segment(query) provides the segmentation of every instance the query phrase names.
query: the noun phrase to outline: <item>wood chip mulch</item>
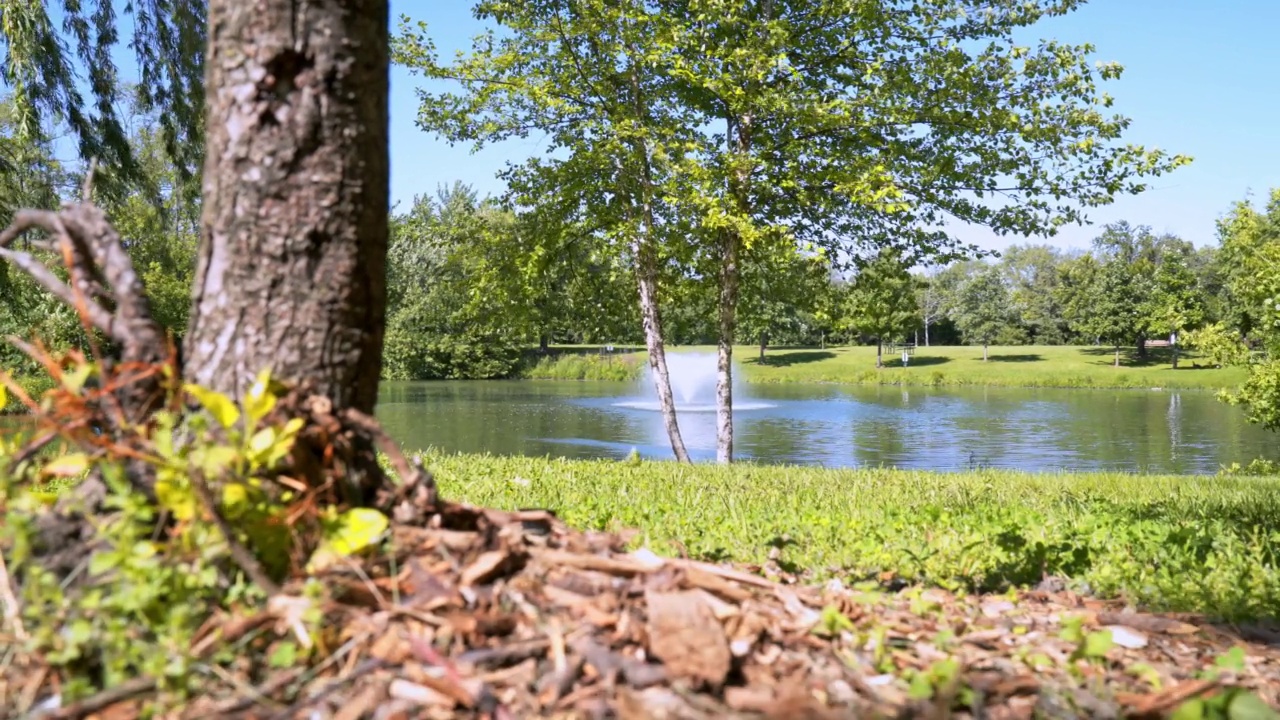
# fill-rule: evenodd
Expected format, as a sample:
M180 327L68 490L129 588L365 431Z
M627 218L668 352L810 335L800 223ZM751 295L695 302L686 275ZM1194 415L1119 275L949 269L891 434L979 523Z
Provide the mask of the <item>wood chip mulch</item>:
M326 649L311 666L271 669L262 659L212 673L203 694L171 717L335 720L479 717L498 718L755 718L972 717L976 718L1165 717L1185 701L1246 687L1271 708L1280 707L1280 634L1260 628L1228 630L1194 617L1143 613L1063 591L1030 590L1013 596L958 597L935 588L874 592L770 579L744 569L626 551L624 536L575 532L544 511L510 513L450 504L424 527L393 525L395 555L342 566L323 577L330 591L322 634L298 620L309 603L291 586L258 615L212 617L195 653L266 627L284 638ZM58 705L55 674L32 664L0 677L0 708L27 707L33 717L133 719L155 693L146 678L74 705ZM1113 644L1102 657L1076 657L1080 643L1061 639L1065 618L1082 617L1085 633L1110 627ZM1233 667L1205 673L1235 646ZM954 661L955 680L938 671Z

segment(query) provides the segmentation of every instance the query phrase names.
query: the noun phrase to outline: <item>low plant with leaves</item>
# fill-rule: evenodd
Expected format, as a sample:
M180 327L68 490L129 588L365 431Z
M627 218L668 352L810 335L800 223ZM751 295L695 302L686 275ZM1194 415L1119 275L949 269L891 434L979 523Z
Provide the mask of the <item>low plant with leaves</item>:
M297 444L312 419L285 404L298 400L263 371L241 399L177 381L170 366L152 367L167 395L160 408L127 431L104 432L115 394L127 381L124 370L71 353L58 359L35 350L57 385L41 398L32 398L8 377L7 385L32 412L29 427L0 437L0 507L7 518L0 535L9 571L18 584L16 628L24 650L61 675L65 702L131 682L147 682L170 701L184 699L207 675L253 651L267 664L289 658L302 662L324 645L315 635L320 620L319 589L306 579L294 600L282 600L282 583L319 576L345 559L378 545L390 523L384 511L345 502L322 452L317 465L322 473L310 478L303 472L310 450ZM297 602L292 637L242 637L239 642L198 642L218 613L281 602ZM48 493L48 483L60 480L75 484L68 492Z

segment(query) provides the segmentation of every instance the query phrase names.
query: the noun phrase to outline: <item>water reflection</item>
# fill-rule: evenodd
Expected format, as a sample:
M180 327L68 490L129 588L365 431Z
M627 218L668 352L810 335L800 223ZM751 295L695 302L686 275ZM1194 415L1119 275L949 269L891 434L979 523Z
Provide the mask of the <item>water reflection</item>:
M735 396L745 405L734 417L737 457L765 462L841 466L891 466L928 469L961 469L983 466L1036 470L1111 469L1147 472L1212 473L1222 464L1245 461L1272 452L1266 432L1247 424L1239 410L1218 402L1212 393L979 388L973 389L770 385L746 387ZM449 451L618 458L635 449L647 457L667 458L671 455L660 413L629 404L646 401L630 384L536 381L386 383L378 415L396 438L414 448L436 447ZM679 420L687 447L696 460L714 460L715 417L713 412L680 412Z

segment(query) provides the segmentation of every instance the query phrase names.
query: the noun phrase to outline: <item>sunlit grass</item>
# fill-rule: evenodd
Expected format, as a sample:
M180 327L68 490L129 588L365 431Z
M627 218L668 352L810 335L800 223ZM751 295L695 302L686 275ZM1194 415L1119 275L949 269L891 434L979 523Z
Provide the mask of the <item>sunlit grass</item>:
M492 507L551 507L572 526L601 529L637 528L643 544L665 553L687 552L699 558L760 563L779 545L783 564L825 575L864 579L887 571L907 580L982 591L1034 584L1046 573L1064 576L1101 594L1124 596L1148 606L1242 617L1273 614L1280 605L1280 478L1199 478L1108 473L1044 474L995 471L956 473L737 465L728 468L660 462L579 461L466 455L433 455L428 458L446 496Z
M1113 349L1104 347L1020 346L989 348L990 361L982 361L982 347L920 347L904 369L899 355L885 355L886 368L875 369L875 346L865 346L768 350L762 362L757 347L743 346L734 350L745 381L757 383L814 383L1003 386L1007 387L1223 389L1236 386L1246 378L1244 368L1212 368L1193 353L1182 353L1179 370L1172 370L1168 348L1152 349L1149 358L1139 358L1132 349L1123 350L1121 368L1113 367ZM641 376L645 363L642 351L602 356L595 347L558 347L558 353L531 365L525 377L544 379L633 380ZM678 347L671 352L714 352L712 347Z

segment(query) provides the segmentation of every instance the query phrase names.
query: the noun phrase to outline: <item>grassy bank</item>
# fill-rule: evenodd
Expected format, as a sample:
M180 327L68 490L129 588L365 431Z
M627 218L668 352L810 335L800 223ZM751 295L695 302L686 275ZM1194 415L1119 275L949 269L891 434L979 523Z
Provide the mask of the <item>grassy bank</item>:
M1023 346L989 348L989 361L983 362L981 347L939 347L919 348L907 367L901 367L900 356L886 356L888 368L875 369L875 348L867 346L768 350L762 362L757 347L744 346L734 349L745 380L754 383L813 383L1086 388L1139 388L1218 389L1237 386L1246 377L1243 368L1210 368L1193 353L1183 353L1179 370L1171 369L1168 349L1153 349L1148 358L1139 358L1133 350L1122 351L1122 366L1113 367L1113 350L1099 347ZM645 364L643 352L603 355L591 348L559 348L557 353L529 364L523 376L531 379L634 380L641 376ZM713 347L679 347L671 352L715 352Z
M46 375L26 376L14 378L17 383L30 397L38 399L48 390L54 386L54 381ZM0 406L0 416L26 413L26 408L15 393L7 392L5 405Z
M644 462L593 462L463 455L428 457L446 496L482 505L554 508L570 525L595 529L637 528L642 542L659 552L685 552L698 558L763 564L776 547L779 565L854 578L870 578L888 572L904 580L981 591L1036 584L1048 572L1104 595L1120 595L1151 607L1243 618L1273 615L1280 602L1280 478L1205 478L1096 474L1067 475L994 472L943 474L903 471L847 470L739 465L727 468Z

